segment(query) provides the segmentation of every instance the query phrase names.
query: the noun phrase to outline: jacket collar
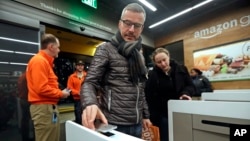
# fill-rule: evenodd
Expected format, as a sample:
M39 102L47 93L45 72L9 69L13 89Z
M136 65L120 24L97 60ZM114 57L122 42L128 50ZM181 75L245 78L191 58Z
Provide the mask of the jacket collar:
M54 57L49 56L45 51L41 50L40 50L38 54L39 54L45 58L48 62L53 69L53 65Z

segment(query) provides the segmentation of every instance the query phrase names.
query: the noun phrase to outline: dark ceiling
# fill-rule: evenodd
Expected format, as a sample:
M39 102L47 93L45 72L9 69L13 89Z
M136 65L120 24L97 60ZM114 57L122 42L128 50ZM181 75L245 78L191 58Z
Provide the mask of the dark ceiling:
M154 39L178 30L199 22L210 17L219 12L223 12L224 11L232 9L230 8L249 6L250 0L215 0L203 6L183 15L161 25L157 27L150 29L148 27L153 24L161 20L179 12L195 5L204 1L205 0L146 0L153 4L158 10L154 12L149 9L143 5L146 11L147 16L146 21L144 27L144 33L149 36L150 36ZM141 4L138 0L98 0L98 9L100 8L102 12L100 14L111 20L118 21L122 10L127 4L135 2Z

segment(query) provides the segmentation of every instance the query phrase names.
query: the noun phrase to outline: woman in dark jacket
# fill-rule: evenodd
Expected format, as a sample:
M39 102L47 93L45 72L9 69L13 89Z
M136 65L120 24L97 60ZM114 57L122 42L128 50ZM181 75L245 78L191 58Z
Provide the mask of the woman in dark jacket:
M202 92L212 92L213 90L211 84L208 79L204 76L202 75L202 71L198 70L200 69L194 68L192 70L191 68L190 75L196 88L196 91L194 95L192 96L197 97L199 98L197 99L201 99L198 97L200 97Z
M186 67L177 63L176 61L170 59L169 52L163 48L159 48L154 51L152 55L152 59L155 65L152 71L149 72L149 77L146 83L145 91L146 97L148 103L150 114L150 120L154 125L159 127L160 131L160 135L161 141L168 141L168 100L173 99L191 100L191 96L195 91L195 89L190 76Z

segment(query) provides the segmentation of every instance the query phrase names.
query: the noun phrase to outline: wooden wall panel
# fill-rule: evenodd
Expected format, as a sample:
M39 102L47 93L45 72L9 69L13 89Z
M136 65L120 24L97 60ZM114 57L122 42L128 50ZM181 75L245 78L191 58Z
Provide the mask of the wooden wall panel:
M212 18L208 19L204 19L199 23L190 27L174 33L175 34L167 35L155 41L155 46L158 47L178 41L183 39L184 47L184 52L185 64L190 70L193 66L193 51L207 48L220 45L238 41L250 38L250 6L238 9L232 9L229 11L219 13ZM203 29L209 28L213 26L217 26L219 24L224 24L226 25L235 19L238 21L236 25L230 28L222 30L222 33L214 37L206 39L198 38L194 38L194 33ZM215 89L250 89L250 80L236 80L238 81L213 82L212 84ZM244 19L241 17L245 17L243 22L247 23L245 27L241 26L243 24L239 23Z

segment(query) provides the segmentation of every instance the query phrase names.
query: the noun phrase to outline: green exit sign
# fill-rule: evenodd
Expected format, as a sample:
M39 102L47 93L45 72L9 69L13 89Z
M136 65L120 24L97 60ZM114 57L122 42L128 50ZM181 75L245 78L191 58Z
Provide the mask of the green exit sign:
M97 0L81 0L82 2L83 3L92 7L96 9L97 9Z

